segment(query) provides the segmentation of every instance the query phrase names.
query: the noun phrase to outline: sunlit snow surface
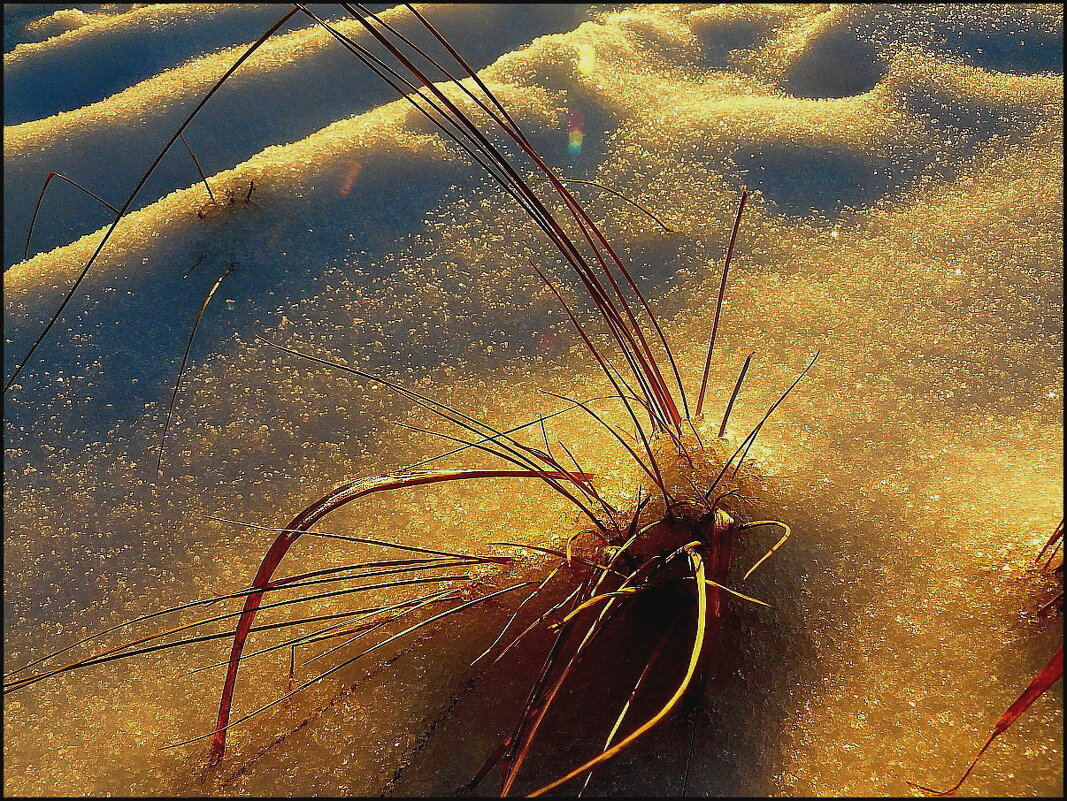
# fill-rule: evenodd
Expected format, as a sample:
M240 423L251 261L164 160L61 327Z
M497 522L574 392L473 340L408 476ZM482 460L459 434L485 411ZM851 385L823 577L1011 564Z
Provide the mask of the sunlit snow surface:
M818 349L819 362L767 426L754 452L768 481L757 511L791 523L796 536L744 586L775 609L739 604L701 709L663 727L596 775L589 792L679 794L690 742L696 741L687 792L717 795L898 795L907 781L950 785L1003 710L1057 646L1059 619L1033 615L1054 589L1031 565L1062 512L1062 9L1058 6L740 6L428 6L426 13L478 69L548 161L569 177L595 179L647 206L677 230L668 234L632 207L592 186L574 188L648 290L691 388L698 384L722 258L741 187L754 190L741 230L708 399L712 433L744 355L757 352L728 433L739 439ZM5 668L11 668L142 612L246 584L273 534L204 520L211 513L277 527L342 479L391 471L447 449L394 423L441 426L378 387L268 348L258 336L379 372L505 428L563 406L543 391L584 398L604 394L605 383L527 259L571 287L571 274L516 206L319 29L295 20L248 61L187 131L218 201L211 203L185 150L175 147L109 243L64 316L5 399ZM199 785L204 746L160 747L211 730L221 674L178 675L224 657L221 643L99 666L9 695L4 712L6 794L352 794L449 792L468 778L494 743L498 698L476 687L443 716L509 608L503 603L431 632L396 659L376 659L234 731L223 771ZM33 35L5 55L5 79L23 93L5 97L5 264L18 263L41 180L58 169L118 205L184 115L281 10L250 6L150 6L91 11L70 32ZM476 552L501 539L557 547L580 523L572 509L535 484L493 482L404 491L335 513L322 528ZM108 212L61 184L44 205L30 254L5 273L5 377L13 370L99 241ZM1062 683L990 749L963 793L1020 796L1062 795ZM639 481L624 452L585 416L554 417L548 429L623 504ZM283 649L245 664L236 704L247 711L286 691L288 656ZM232 265L197 334L159 479L154 470L167 404L193 318L211 284ZM294 571L353 561L359 550L317 539L292 553ZM385 16L408 34L417 27L399 8ZM540 577L548 564L533 558L516 572ZM769 543L754 541L739 558L747 562Z

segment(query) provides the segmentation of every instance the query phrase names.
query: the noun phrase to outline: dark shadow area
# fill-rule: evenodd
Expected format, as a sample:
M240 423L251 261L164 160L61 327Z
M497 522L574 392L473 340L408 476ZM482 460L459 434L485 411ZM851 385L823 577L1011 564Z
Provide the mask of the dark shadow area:
M927 92L907 92L904 97L905 103L909 111L924 118L927 123L935 128L957 133L964 133L978 142L985 141L996 135L1006 135L1019 130L1018 120L1014 119L1007 113L1003 113L994 108L961 98Z
M701 55L697 63L708 70L726 70L731 54L738 50L755 48L760 44L766 26L756 22L744 20L731 20L693 27L693 32L700 43Z
M796 97L813 98L835 98L852 96L864 93L875 87L885 73L885 67L873 46L859 40L851 31L843 29L832 29L823 34L796 59L785 74L782 86L782 90Z
M1029 75L1045 73L1063 73L1064 43L1062 32L1055 34L1039 29L1031 29L1026 31L997 31L979 30L953 31L946 34L942 46L950 52L963 57L968 63L984 69L1021 75Z
M810 567L775 565L773 588L761 590L790 611L783 614L727 601L715 635L707 642L701 667L686 696L672 714L617 756L595 770L587 792L590 797L664 797L684 795L764 796L773 793L773 770L782 761L770 721L786 718L816 679L818 668L811 661L813 648L794 603ZM663 649L627 713L615 742L657 713L679 685L688 661L695 628L695 599L680 583L634 597L596 640L572 672L541 727L511 795L522 796L554 780L603 750L605 739L657 644L666 637ZM442 713L385 788L386 796L457 795L512 729L553 637L541 631L523 648L492 667L470 672L470 687L440 704ZM473 795L497 795L500 783L500 769L492 770ZM549 795L574 797L584 781L577 777ZM753 558L746 553L738 564Z
M906 177L889 160L871 156L842 147L819 147L789 144L756 148L742 148L732 157L741 174L743 183L750 189L757 189L785 215L794 217L819 216L832 220L836 219L846 207L856 209L868 207L899 188Z

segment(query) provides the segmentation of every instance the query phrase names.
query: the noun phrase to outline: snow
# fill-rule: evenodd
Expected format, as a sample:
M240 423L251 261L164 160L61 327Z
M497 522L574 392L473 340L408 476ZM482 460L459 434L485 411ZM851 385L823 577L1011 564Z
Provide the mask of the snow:
M51 101L59 112L47 117L5 126L5 267L22 258L27 227L45 175L53 171L63 173L117 206L129 194L162 145L196 103L255 38L194 57L138 82L145 59L120 60L113 77L96 69L82 97ZM187 130L186 138L209 174L229 169L272 145L298 142L329 124L376 107L396 96L393 90L363 68L319 26L293 22L278 37L268 41L217 95ZM567 29L581 18L583 6L565 6L539 13L530 5L513 5L494 12L494 37L475 37L470 22L478 7L430 6L427 17L462 48L473 66L480 67L535 35ZM90 232L111 220L109 211L65 186L45 206L34 233L33 252L48 250ZM23 75L32 76L33 102L45 103L51 95L45 87L58 83L67 95L70 71L86 74L69 57L92 58L89 44L43 49L36 60L13 53L4 64L18 102ZM181 27L182 9L158 5L149 17L131 30L129 21L119 29L132 41L120 43L97 34L91 45L108 52L147 50L159 54L158 31ZM174 148L137 198L137 209L197 180L195 166L182 147ZM284 14L284 9L260 8L231 21L224 5L199 15L199 25L210 31L229 31L230 35L215 34L218 41L236 36L253 24L262 31ZM384 19L397 22L401 31L424 43L429 34L415 35L416 25L397 12L385 13ZM364 45L370 37L352 19L337 28ZM93 102L90 97L112 88L121 90ZM121 153L121 160L103 155Z
M729 432L739 440L818 349L819 362L768 425L754 453L768 483L755 511L790 523L795 536L744 588L777 608L739 607L730 653L708 691L688 790L705 795L896 795L908 780L947 785L1057 642L1056 621L1032 616L1051 590L1030 564L1062 513L1062 43L1059 6L731 5L594 9L552 6L427 6L425 12L475 65L546 158L566 176L595 179L648 207L678 230L672 234L595 186L574 188L646 287L692 388L699 378L722 259L741 187L754 189L741 229L707 406L714 427L745 354L757 352ZM272 535L202 519L210 513L276 527L340 480L390 471L445 450L442 443L394 424L440 426L396 397L342 372L309 365L265 345L257 336L386 375L504 427L563 406L542 391L590 398L605 384L527 259L570 287L570 274L511 201L318 29L296 21L245 64L188 130L217 201L211 202L186 153L176 147L117 230L63 317L6 398L6 663L14 666L144 610L244 584ZM109 58L111 70L37 112L5 112L5 377L25 352L101 238L109 214L65 186L46 204L30 260L20 262L27 221L45 173L58 169L116 204L196 101L264 26L262 8L145 6L8 53L27 86ZM218 642L199 650L114 663L16 693L5 707L5 789L9 794L195 793L202 748L158 749L210 729L221 676L179 672L222 658ZM232 769L258 758L214 793L377 794L469 674L466 664L495 634L503 606L428 637L400 659L369 664L307 698L232 733ZM330 517L328 529L478 551L497 539L558 546L579 522L544 488L474 483L398 493ZM989 751L965 791L985 795L1061 795L1062 689L1056 688ZM488 692L461 702L394 791L448 792L475 769L500 715ZM675 792L692 729L679 723L599 775L604 792ZM549 428L618 499L631 498L640 477L602 430L575 414L554 417ZM192 319L215 279L232 264L198 332L168 440L162 480L153 472L168 401ZM287 656L246 665L237 704L248 710L285 690ZM293 569L314 569L354 555L320 541L291 556ZM135 54L167 40L177 49L151 64ZM385 15L409 34L416 28L402 8ZM757 537L743 559L769 547Z

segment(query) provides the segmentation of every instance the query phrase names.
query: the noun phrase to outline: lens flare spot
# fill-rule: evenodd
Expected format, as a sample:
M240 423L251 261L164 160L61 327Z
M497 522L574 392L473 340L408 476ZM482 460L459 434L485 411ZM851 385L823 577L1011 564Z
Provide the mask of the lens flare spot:
M362 164L357 160L350 160L347 164L338 188L338 195L341 197L347 197L350 193L355 182L362 168Z
M584 139L584 135L583 131L584 123L584 116L580 109L571 109L568 115L568 153L573 156L581 155Z
M535 340L537 349L544 353L552 352L558 347L558 339L556 335L549 331L542 331L537 334Z

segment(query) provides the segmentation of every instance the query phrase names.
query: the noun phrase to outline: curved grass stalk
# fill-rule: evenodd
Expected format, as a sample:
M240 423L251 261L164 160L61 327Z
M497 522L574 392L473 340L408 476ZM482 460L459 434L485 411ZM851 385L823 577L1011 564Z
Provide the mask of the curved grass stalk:
M605 741L603 750L610 748L633 702L652 670L673 630L674 626L672 625L667 628L644 667L614 723ZM583 784L577 793L577 797L582 797L592 778L595 768L591 768L586 774Z
M193 325L185 347L176 381L172 391L159 448L156 470L159 477L163 475L162 465L167 435L171 424L177 397L186 368L193 341L201 321L211 301L224 279L235 269L235 265L231 263L218 277L205 296L195 317Z
M41 206L47 189L54 177L61 179L97 201L115 214L121 214L118 209L84 186L61 173L55 172L49 172L44 181L33 211L27 233L25 242L23 260L27 260L32 235Z
M59 674L101 663L188 643L202 641L198 639L180 641L124 653L119 652L131 647L207 624L243 615L242 610L184 624L133 640L108 649L97 654L39 674L30 675L5 684L4 689L5 694ZM461 574L437 577L404 580L350 588L279 601L255 607L269 609L308 601L406 585L452 581L470 580L472 576ZM247 593L248 597L261 598L264 594L278 588L268 586ZM217 635L212 635L205 639L212 639ZM225 632L219 636L230 636Z
M543 229L578 274L623 349L640 364L640 369L651 382L655 404L666 413L670 423L676 427L681 419L635 316L597 243L605 250L642 304L659 335L677 377L673 356L659 326L636 284L603 235L521 133L508 115L503 118L490 108L438 63L401 35L396 35L444 74L504 131L551 181L577 225L620 305L616 308L607 291L577 246L521 177L464 112L427 77L371 20L386 30L396 32L366 7L361 7L365 14L361 16L351 4L341 4L359 23L387 49L435 100L431 105L441 116L450 118L458 131L469 139L506 177L490 172L500 183L508 183L523 200L519 202ZM454 50L417 11L408 6L428 30L445 45L498 108L503 108L477 76ZM366 51L301 6L303 11L329 30L355 54L370 66ZM423 101L430 101L422 92L416 92ZM679 388L684 398L684 391L678 378Z
M497 644L499 644L526 604L543 590L568 562L564 561L558 564L517 606L514 612L509 618L496 637L484 651L471 662L472 666L489 654Z
M212 737L213 743L219 739L220 731L224 736L227 730L240 724L285 701L362 657L421 628L445 617L519 588L532 584L534 582L522 582L487 595L476 598L411 626L329 669L313 679L304 682L301 686L248 714L234 721L227 720L224 728L217 727L209 732L165 747L165 749L171 749ZM231 667L235 664L231 659Z
M133 204L136 198L167 153L207 102L250 56L299 11L295 8L287 12L248 48L210 89L183 121L141 177L123 204L116 212L117 216L83 267L61 303L23 358L18 362L3 388L4 394L10 389L62 314L121 221Z
M1028 686L999 718L987 740L979 750L973 760L957 783L946 790L938 791L909 781L908 785L930 796L945 797L954 795L970 775L985 752L997 738L1009 729L1021 715L1027 711L1034 702L1062 677L1063 669L1063 646L1061 645L1048 662L1033 678Z
M765 526L776 526L782 528L784 533L780 539L755 563L748 569L741 580L747 580L750 575L764 562L768 559L788 540L791 535L791 527L780 521L768 520L766 521L758 521L740 525L739 530L745 530Z
M626 587L618 590L606 592L588 599L570 612L558 623L552 627L559 627L566 624L581 612L598 604L606 602L610 599L624 597L640 592L644 588L630 587Z
M700 543L695 543L688 547L697 586L698 618L694 640L687 669L681 683L669 700L655 715L613 746L554 781L527 795L527 797L538 797L556 788L615 756L656 725L671 712L684 695L695 673L703 647L707 618L708 604L707 600L704 561L694 547Z
M739 393L743 381L750 365L751 361L755 354L753 352L748 355L743 364L724 412L718 433L718 438L724 438L728 422L736 399Z
M218 718L212 744L212 762L220 759L225 749L226 733L229 727L230 715L242 651L261 603L264 588L268 585L274 572L294 543L318 521L333 511L368 495L410 487L450 481L483 478L538 478L544 480L548 474L543 471L529 470L439 470L390 475L346 482L336 487L295 517L276 538L263 558L251 586L260 590L248 595L233 636L230 659L219 707ZM556 473L550 477L571 480L590 480L588 476L576 478Z
M723 272L718 293L706 358L695 411L697 417L701 414L712 362L714 347L720 320L730 266L744 208L747 201L748 193L746 189L742 193L724 262Z
M595 186L616 196L636 208L659 225L666 232L674 234L675 230L666 225L660 218L647 208L621 192L605 184L595 181L587 179L568 178L560 176L557 179L563 183L574 183ZM531 180L537 180L546 181L550 179L542 176L533 176Z
M508 455L508 460L522 467L526 464L550 486L577 506L599 529L604 527L590 509L564 487L561 482L565 480L575 484L592 480L589 476L579 477L562 468L557 462L544 460L544 455L525 446L489 425L425 395L403 387L383 377L339 363L313 356L272 342L261 337L256 337L267 344L310 361L339 369L379 383L413 401L418 405L479 436L484 436L483 428L506 441L499 444ZM538 469L537 461L543 462L553 469L548 471ZM531 454L534 458L527 457L526 453Z
M210 605L241 596L255 588L244 588L233 593L223 594L214 594L210 597L198 599L151 612L108 628L93 633L72 644L46 654L16 669L11 670L4 674L5 678L16 675L70 650L111 633L163 615L205 605ZM420 560L395 560L361 563L314 571L277 580L275 584L286 583L316 576L364 568L396 566L434 561L443 562L443 560L418 559ZM473 561L499 561L502 557L469 557Z
M242 655L242 661L253 657L286 647L294 647L312 642L314 638L335 630L343 626L354 625L349 621L342 620L337 623L277 644ZM448 596L455 594L456 589L446 589L384 607L375 608L363 613L344 614L348 617L358 614L362 617L366 617L383 612L387 612L420 604L426 601L437 602L448 600ZM223 666L228 665L228 660L223 660L189 671L181 676L186 676Z
M756 598L744 594L725 585L710 579L706 579L706 583L717 588L733 595L741 599L773 609L772 605Z

